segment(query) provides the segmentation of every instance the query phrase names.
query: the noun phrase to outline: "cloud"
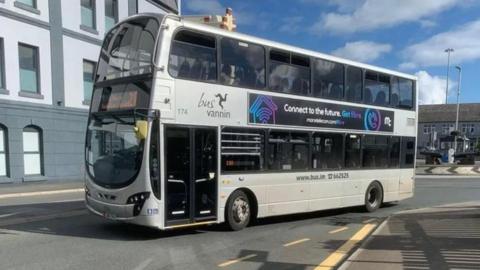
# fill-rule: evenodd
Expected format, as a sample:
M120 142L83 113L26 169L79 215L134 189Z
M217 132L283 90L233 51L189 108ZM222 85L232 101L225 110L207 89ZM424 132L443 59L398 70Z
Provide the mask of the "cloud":
M339 48L333 51L332 54L338 56L345 58L362 62L370 62L374 61L384 54L389 52L392 50L392 46L389 44L377 43L369 41L358 41L346 43L344 47Z
M280 32L291 33L289 34L298 33L300 29L301 31L301 24L303 20L303 17L301 16L295 16L291 17L287 17L282 19L282 25L279 29Z
M316 33L328 32L334 34L339 34L352 33L362 31L367 31L395 26L403 23L410 22L420 21L426 17L437 14L450 8L460 3L460 0L367 0L363 1L362 5L356 6L352 12L344 12L352 1L340 0L329 0L337 3L339 11L323 14L320 18L312 27L311 30Z
M454 48L455 51L451 54L451 64L459 64L464 62L473 61L480 59L480 19L466 24L453 30L437 34L422 42L407 47L402 53L404 60L404 62L399 66L407 69L410 68L436 66L441 66L446 65L447 59L447 54L443 51L447 48Z
M422 70L414 74L418 77L419 100L419 104L443 104L445 101L445 97L446 79L438 76L434 76L430 75L427 71ZM456 92L454 90L457 84L455 81L450 80L449 85L449 96L453 96Z

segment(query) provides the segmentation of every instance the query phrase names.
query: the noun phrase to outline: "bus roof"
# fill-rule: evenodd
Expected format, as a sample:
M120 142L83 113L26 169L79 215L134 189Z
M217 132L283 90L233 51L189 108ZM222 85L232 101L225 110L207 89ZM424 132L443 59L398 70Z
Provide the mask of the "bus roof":
M298 47L264 39L241 33L226 31L222 29L181 19L181 17L176 16L167 16L166 19L170 19L174 17L181 22L183 26L187 28L210 33L223 36L250 42L279 49L293 52L332 61L370 70L410 79L416 81L417 77L413 75L383 68L338 57Z

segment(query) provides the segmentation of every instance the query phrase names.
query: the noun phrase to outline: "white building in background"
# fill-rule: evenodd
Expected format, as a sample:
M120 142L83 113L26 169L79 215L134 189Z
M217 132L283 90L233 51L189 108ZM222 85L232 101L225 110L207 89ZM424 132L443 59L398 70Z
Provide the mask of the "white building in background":
M104 35L116 22L128 16L144 12L167 13L178 13L180 6L179 0L0 0L0 183L45 180L55 180L64 181L81 179L83 175L84 136L86 127L88 107L93 84L93 73Z

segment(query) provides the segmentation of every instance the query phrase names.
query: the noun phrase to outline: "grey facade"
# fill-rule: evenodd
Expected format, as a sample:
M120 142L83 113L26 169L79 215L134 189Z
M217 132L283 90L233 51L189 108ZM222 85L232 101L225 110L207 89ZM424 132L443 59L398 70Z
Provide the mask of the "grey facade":
M0 182L14 182L47 180L72 181L81 179L83 174L83 160L85 133L88 114L85 110L39 105L34 105L26 103L12 102L0 100L0 121L7 130L7 143L8 147L7 154L8 165L7 177L0 177ZM40 128L42 136L42 143L41 148L43 171L41 175L29 176L24 175L24 164L22 133L24 128L32 125Z
M456 112L457 107L456 104L443 104L439 105L419 105L418 138L418 145L419 149L423 149L427 148L445 151L453 147L451 132L455 130ZM458 149L475 150L480 140L480 103L473 103L469 104L460 104L458 131L460 131L460 139L458 139Z
M82 26L72 17L80 17L80 0L48 0L36 1L33 7L21 5L15 0L0 0L0 56L4 53L6 57L0 57L2 67L0 75L3 83L0 87L0 129L5 149L0 149L0 183L18 183L32 181L73 181L84 180L84 150L85 134L88 116L88 105L83 98L83 90L81 84L83 76L81 66L73 63L90 60L96 62L103 36L106 31L101 20L105 14L94 14L100 26L95 33L82 30ZM38 64L39 68L38 83L40 89L38 93L25 93L19 87L19 59L17 45L21 43L31 44L39 49ZM132 9L139 13L143 12L176 13L180 7L180 1L148 0L119 0L118 12L121 13L120 20L131 14ZM26 150L25 133L30 127L39 132L40 173L28 174L28 150ZM97 8L96 13L103 11L104 0L95 1ZM80 80L70 81L74 73ZM82 56L82 51L88 51L88 57ZM82 90L81 96L78 89Z

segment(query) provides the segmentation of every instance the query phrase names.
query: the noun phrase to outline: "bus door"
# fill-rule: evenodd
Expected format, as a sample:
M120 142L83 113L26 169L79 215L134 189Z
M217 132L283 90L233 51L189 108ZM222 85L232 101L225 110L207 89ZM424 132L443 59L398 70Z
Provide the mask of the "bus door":
M166 167L165 171L166 187L166 205L165 209L166 213L166 225L168 226L191 223L199 221L216 220L217 194L217 129L214 128L172 127L167 126L165 130L165 155Z

